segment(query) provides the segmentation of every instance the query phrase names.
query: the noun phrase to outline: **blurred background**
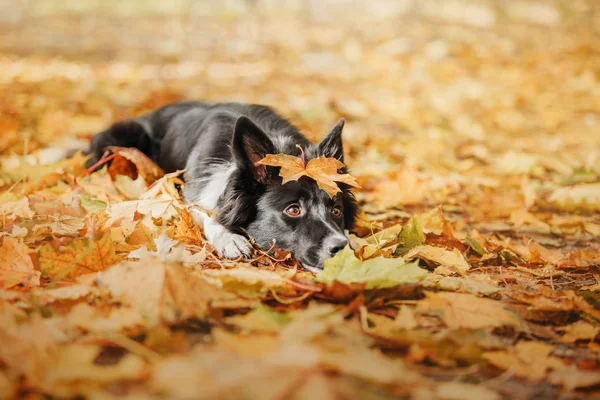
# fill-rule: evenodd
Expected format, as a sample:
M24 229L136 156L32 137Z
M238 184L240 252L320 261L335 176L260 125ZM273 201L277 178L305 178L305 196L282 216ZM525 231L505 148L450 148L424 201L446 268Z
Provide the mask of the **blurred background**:
M188 0L114 1L92 0L0 0L0 152L5 155L27 153L46 146L85 146L91 135L114 121L183 98L256 102L274 106L317 140L341 116L348 119L345 136L353 172L366 177L397 173L399 167L445 176L454 173L479 179L483 185L490 176L522 176L553 179L597 180L599 170L600 56L600 3L594 0L368 0L247 0L203 1ZM440 201L438 188L429 181L432 194L414 193L403 204ZM405 187L419 178L402 177Z

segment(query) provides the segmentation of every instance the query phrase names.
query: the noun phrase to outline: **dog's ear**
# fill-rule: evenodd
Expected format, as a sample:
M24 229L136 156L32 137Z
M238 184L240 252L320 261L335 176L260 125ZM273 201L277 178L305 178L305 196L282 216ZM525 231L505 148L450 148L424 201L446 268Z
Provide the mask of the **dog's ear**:
M266 166L257 163L268 154L273 154L275 150L274 144L264 132L253 122L245 116L242 116L237 119L234 130L232 149L235 160L240 167L251 171L256 181L264 183L268 180L268 176Z
M342 131L345 123L344 119L340 119L328 134L319 144L319 153L327 157L332 157L337 159L343 162L344 160L343 148L342 139Z

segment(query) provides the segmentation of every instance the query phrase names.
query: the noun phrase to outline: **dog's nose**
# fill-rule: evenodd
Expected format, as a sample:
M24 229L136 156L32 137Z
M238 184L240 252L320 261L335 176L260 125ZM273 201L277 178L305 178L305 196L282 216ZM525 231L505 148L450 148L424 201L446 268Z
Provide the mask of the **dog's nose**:
M343 249L347 244L348 243L348 239L344 237L337 237L333 239L332 239L328 245L328 251L331 257L332 256L333 256Z

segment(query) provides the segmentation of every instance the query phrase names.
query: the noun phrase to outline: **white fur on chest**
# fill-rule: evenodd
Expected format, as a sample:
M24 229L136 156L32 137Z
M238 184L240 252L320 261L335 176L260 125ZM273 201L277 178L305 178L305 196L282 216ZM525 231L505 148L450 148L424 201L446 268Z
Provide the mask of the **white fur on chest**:
M231 232L217 222L205 212L193 209L192 216L196 223L203 227L205 237L222 255L228 258L236 258L250 255L250 249L247 240L244 236ZM225 190L230 178L236 167L232 162L227 164L219 164L211 167L211 173L206 178L206 185L201 191L199 196L193 202L205 209L217 210L219 199Z
M193 202L207 209L216 209L218 204L219 199L225 190L231 176L236 168L235 164L231 163L220 164L210 167L212 172L207 178L207 184L201 191L199 197Z

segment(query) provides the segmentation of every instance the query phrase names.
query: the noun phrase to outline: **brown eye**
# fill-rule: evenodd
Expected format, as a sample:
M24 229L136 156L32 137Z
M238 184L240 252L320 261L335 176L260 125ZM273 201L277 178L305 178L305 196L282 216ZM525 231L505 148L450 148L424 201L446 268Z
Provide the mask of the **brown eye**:
M298 217L301 215L302 211L299 205L295 204L293 204L286 208L285 211L286 214L292 217Z
M342 212L340 208L338 207L334 207L331 212L334 217L337 218L341 216L342 214Z

